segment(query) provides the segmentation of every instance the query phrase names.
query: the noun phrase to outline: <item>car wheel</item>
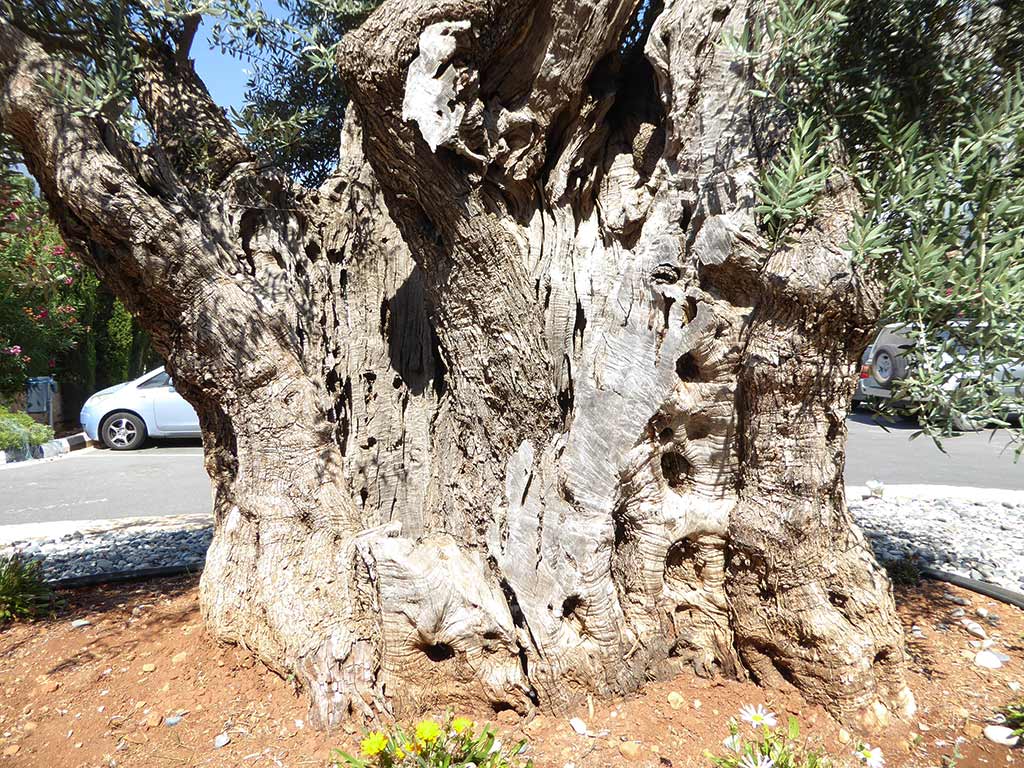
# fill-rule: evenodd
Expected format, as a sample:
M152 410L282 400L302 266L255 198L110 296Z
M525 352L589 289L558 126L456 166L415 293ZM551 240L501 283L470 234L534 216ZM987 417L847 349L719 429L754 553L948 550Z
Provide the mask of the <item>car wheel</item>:
M961 433L976 432L981 431L987 427L987 420L978 420L970 419L960 414L955 414L952 418L952 425L954 430Z
M146 439L146 426L141 418L131 412L116 412L106 417L100 430L103 443L112 450L131 450L140 447Z
M894 382L906 377L906 358L893 347L889 346L882 346L875 351L871 367L873 377L877 383L883 386L890 386Z

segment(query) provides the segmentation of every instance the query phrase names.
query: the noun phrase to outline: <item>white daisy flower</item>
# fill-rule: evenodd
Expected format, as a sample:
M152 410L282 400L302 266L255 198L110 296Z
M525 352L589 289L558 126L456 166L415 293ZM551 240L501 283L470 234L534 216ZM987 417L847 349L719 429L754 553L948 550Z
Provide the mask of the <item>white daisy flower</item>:
M864 763L869 768L884 768L885 762L881 749L877 747L872 748L868 745L863 745L854 753L860 761Z
M742 740L739 734L735 733L724 739L723 744L726 748L734 752L739 753L742 747Z
M776 715L759 704L756 707L752 705L747 705L742 708L740 712L741 718L755 727L772 728L776 727L777 723Z
M748 754L743 757L739 764L740 768L773 768L773 761L768 755L758 755L756 758L752 755Z

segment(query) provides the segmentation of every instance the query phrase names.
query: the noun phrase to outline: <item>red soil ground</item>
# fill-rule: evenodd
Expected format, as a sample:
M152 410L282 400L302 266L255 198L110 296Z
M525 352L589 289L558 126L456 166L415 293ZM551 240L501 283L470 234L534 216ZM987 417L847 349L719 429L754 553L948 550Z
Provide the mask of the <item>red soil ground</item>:
M54 619L11 625L0 632L0 767L78 768L98 766L124 768L328 766L335 746L354 752L364 724L355 721L330 734L305 727L305 702L290 682L270 672L241 649L219 645L204 632L197 606L196 580L183 578L63 593L65 604ZM907 629L912 663L911 682L920 707L911 723L894 723L882 735L865 735L866 740L883 748L889 768L945 766L958 746L958 765L991 768L1024 764L1024 751L990 744L980 732L1002 705L1024 697L1009 686L1024 682L1024 612L964 591L928 583L898 591L899 611ZM727 721L744 703L765 704L785 720L789 713L800 717L804 736L849 763L854 742L841 739L840 726L819 708L807 704L793 691L766 691L752 684L682 676L671 681L652 683L630 698L593 702L563 716L538 715L528 720L511 713L459 712L496 725L506 742L529 738L530 753L537 768L603 768L607 766L709 766L704 750L720 752ZM948 615L958 607L944 596L951 592L970 599L969 617L980 607L999 615L998 627L985 624L998 649L1012 657L1002 669L991 671L975 666L972 638ZM580 716L599 737L577 735L568 724L570 716ZM215 749L214 738L224 732L232 739L226 747ZM909 631L916 623L926 637L913 638ZM73 629L73 619L89 619L90 625ZM179 724L169 727L166 717L180 716Z

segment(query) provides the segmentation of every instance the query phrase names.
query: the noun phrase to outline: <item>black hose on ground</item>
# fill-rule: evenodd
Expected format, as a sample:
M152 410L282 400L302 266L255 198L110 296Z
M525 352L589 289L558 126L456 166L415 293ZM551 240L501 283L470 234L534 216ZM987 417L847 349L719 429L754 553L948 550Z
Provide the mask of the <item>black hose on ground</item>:
M46 584L55 589L76 589L115 583L124 583L151 579L194 574L201 572L204 567L201 563L189 565L156 567L144 568L131 571L121 571L48 580Z
M932 579L952 584L1017 607L1024 610L1024 595L998 586L955 574L942 571L929 567L923 567L919 570L925 576Z

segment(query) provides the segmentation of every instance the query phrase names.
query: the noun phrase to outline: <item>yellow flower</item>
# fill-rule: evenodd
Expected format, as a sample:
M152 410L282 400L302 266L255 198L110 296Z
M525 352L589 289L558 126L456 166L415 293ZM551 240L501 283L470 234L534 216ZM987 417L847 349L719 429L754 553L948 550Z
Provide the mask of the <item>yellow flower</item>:
M402 749L401 747L397 747L394 752L394 757L396 761L402 761L406 757L406 753Z
M456 717L451 724L452 729L456 734L460 734L466 730L472 728L473 722L467 718L461 717Z
M411 741L404 745L404 749L411 754L418 754L421 750L421 746L418 742Z
M415 734L417 739L425 743L429 743L434 741L440 736L441 732L440 726L436 721L430 720L424 720L417 724Z
M361 742L361 750L363 754L369 757L377 755L385 749L387 745L387 738L381 731L375 731L368 734Z

